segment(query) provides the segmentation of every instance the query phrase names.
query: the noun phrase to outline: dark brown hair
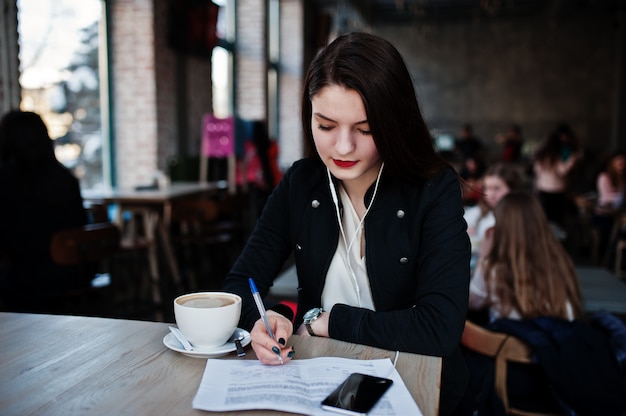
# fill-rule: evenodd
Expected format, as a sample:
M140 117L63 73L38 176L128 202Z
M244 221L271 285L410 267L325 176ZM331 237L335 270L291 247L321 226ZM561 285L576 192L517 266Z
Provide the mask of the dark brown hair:
M21 184L26 192L37 191L36 182L50 174L51 170L66 169L55 157L53 142L50 138L45 123L37 113L14 110L5 114L0 121L0 165L14 165L20 173Z
M401 178L410 182L418 182L439 172L448 165L435 151L431 137L420 110L411 77L401 55L391 43L377 36L365 33L356 32L343 35L337 38L316 56L310 66L306 76L302 98L302 126L304 134L306 155L310 157L319 157L315 148L311 126L312 108L311 99L325 87L335 85L354 90L361 96L374 142L381 157L385 164L385 171L392 177Z
M13 161L29 170L32 169L37 170L48 165L58 163L54 153L53 143L48 134L47 128L40 116L37 113L14 110L5 114L0 121L0 164L7 163Z
M626 170L619 172L613 167L613 163L617 157L626 158L626 152L622 151L614 151L609 158L606 164L606 171L608 176L611 183L614 188L619 189L626 184Z
M488 167L483 175L483 179L488 176L492 177L496 177L502 180L506 184L509 189L509 191L522 190L524 183L522 176L518 168L514 164L506 162L498 162ZM481 198L478 203L481 210L481 216L483 217L493 209L487 205L484 198Z

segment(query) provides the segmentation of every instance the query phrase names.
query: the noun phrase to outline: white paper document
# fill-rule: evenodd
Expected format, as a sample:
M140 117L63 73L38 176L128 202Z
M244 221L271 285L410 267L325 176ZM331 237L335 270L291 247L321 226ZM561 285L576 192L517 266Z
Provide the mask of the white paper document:
M321 402L327 396L343 381L354 372L389 378L395 382L368 415L422 415L406 386L389 359L363 360L329 357L319 357L310 359L292 360L284 365L268 366L256 360L230 360L208 359L201 383L193 402L193 408L210 411L227 411L261 409L267 409L312 415L328 415L337 414L321 409Z

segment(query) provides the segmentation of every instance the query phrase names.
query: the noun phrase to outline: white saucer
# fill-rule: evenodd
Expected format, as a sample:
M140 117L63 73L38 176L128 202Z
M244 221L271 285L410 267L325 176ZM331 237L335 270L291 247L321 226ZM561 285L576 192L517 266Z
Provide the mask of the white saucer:
M211 348L196 348L192 351L185 350L182 345L174 335L173 333L169 332L163 339L163 344L170 349L191 357L202 358L216 358L227 354L236 350L235 342L228 342L222 346ZM242 330L245 334L244 338L240 341L243 347L247 346L251 342L251 338L249 332Z

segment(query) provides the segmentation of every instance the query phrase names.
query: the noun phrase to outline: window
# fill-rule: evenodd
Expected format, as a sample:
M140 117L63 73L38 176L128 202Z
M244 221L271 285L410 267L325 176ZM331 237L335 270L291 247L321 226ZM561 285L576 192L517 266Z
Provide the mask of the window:
M83 188L102 187L105 181L103 173L103 152L106 147L102 135L99 65L99 54L104 0L58 0L52 1L30 0L18 0L18 27L20 50L20 82L22 89L21 110L37 112L47 124L50 136L55 142L55 152L59 160L74 172L79 179Z
M235 29L235 6L233 0L213 0L215 4L220 5L217 24L218 46L213 49L212 54L212 89L213 112L218 117L223 118L234 114L234 85L233 81L234 71L234 55Z
M267 102L268 134L274 138L278 137L279 113L278 109L279 105L278 101L279 91L279 75L280 43L279 39L280 35L280 7L279 0L269 0L267 12L268 17L267 22L268 44L267 51L268 68L267 71Z
M233 114L232 92L233 90L232 79L233 69L233 52L219 45L213 49L212 56L212 69L211 73L212 81L212 93L213 111L216 116L220 118L224 118Z

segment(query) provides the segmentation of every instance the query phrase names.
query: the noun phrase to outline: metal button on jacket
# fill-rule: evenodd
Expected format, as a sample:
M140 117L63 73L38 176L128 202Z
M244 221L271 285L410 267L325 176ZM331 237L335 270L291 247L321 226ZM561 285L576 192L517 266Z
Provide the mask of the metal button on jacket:
M297 251L301 251L302 249L301 245L297 244L296 245L295 247Z
M402 210L398 210L396 214L397 218L404 218L405 214L406 213Z
M312 207L314 208L318 208L320 206L320 202L317 200L313 200L311 204Z
M399 261L400 261L401 264L407 264L409 260L408 259L407 257L401 257Z

